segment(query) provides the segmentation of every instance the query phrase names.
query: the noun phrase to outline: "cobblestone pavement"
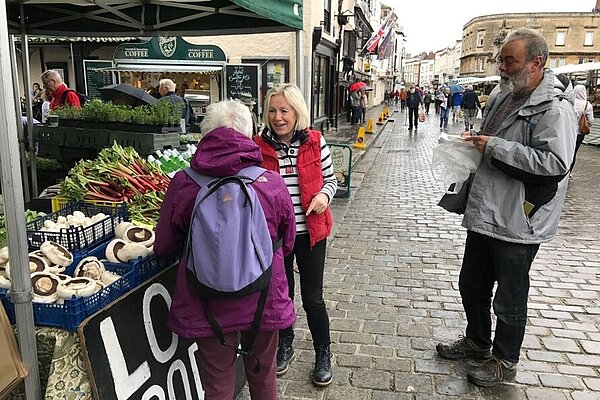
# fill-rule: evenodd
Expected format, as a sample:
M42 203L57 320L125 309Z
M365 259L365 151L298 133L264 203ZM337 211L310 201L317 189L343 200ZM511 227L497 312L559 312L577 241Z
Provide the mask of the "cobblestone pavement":
M439 133L437 116L432 115L413 133L408 133L401 112L395 118L370 140L369 147L353 170L353 192L350 199L335 199L332 205L336 227L329 244L325 278L325 296L331 321L334 382L326 389L316 389L310 382L314 353L303 310L299 307L295 346L297 355L286 375L278 379L280 399L364 400L445 399L482 399L583 400L600 399L600 271L599 188L597 174L600 169L600 148L583 145L580 150L574 178L571 182L557 237L550 244L543 244L532 267L528 323L516 382L485 390L469 384L465 377L469 362L443 360L435 354L436 342L453 340L465 330L465 319L457 286L466 233L460 226L461 218L435 206L445 188L434 180L430 171L431 154ZM451 124L449 132L459 134L463 123ZM331 141L340 134L331 134Z

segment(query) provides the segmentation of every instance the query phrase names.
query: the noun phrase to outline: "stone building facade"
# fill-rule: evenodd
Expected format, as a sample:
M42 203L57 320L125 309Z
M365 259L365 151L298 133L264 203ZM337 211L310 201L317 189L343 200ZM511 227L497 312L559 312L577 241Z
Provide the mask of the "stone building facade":
M462 48L462 53L460 65L460 76L484 77L498 74L498 66L496 59L503 39L513 30L520 27L528 27L538 31L544 36L549 45L549 56L547 67L554 67L567 64L574 64L600 61L600 11L592 12L530 13L501 14L490 15L473 18L463 27Z

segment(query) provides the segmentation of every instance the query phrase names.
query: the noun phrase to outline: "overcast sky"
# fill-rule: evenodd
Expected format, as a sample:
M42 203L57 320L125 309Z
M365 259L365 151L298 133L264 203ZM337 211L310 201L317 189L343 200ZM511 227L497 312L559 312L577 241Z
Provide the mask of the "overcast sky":
M463 26L474 17L492 14L534 12L590 12L596 4L596 0L436 0L432 1L412 0L384 0L384 2L393 6L398 16L398 25L402 26L407 37L406 46L406 53L414 54L430 50L435 51L453 45L455 41L461 39Z

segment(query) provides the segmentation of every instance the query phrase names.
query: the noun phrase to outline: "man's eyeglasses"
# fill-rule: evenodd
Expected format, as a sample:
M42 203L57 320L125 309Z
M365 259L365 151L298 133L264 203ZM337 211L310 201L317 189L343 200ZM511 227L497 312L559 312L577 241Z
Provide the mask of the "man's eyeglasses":
M44 87L47 87L50 82L57 82L53 79L51 79L47 81L43 81L42 83Z

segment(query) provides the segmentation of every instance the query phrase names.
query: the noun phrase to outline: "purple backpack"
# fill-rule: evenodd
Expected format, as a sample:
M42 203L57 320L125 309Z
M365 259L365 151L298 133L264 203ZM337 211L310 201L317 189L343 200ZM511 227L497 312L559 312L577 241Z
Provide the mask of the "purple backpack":
M207 304L205 299L216 298L239 298L261 291L251 331L251 338L247 346L242 345L241 353L250 351L261 320L272 272L271 266L274 251L281 246L281 238L273 245L264 212L252 185L266 170L255 165L241 170L234 176L218 177L204 176L190 167L183 171L200 186L192 213L186 245L187 269L189 281L193 283L199 296L203 301L205 312L213 330L223 345L224 341L222 330Z

